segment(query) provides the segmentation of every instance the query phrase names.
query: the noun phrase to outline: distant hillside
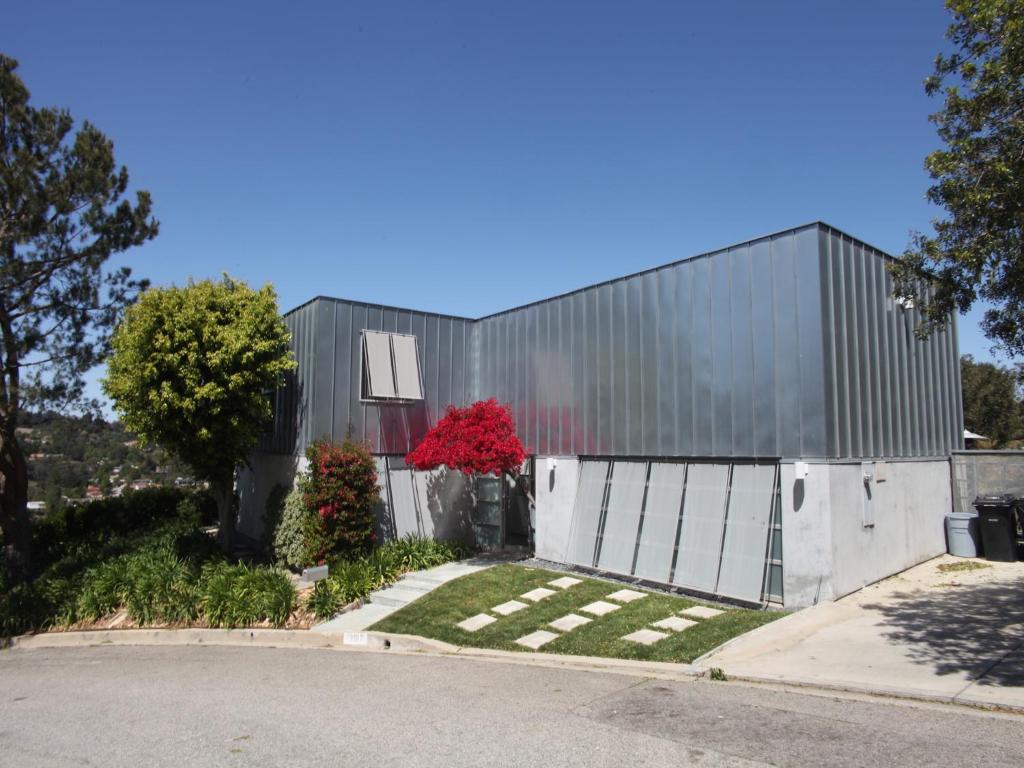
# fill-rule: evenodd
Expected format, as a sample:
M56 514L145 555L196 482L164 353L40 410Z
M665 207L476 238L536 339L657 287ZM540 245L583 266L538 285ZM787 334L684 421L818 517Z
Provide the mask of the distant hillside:
M62 505L66 499L77 499L92 495L117 495L132 484L174 485L191 482L190 470L158 447L145 448L118 422L110 422L89 416L76 417L52 413L24 414L18 436L28 461L29 500L45 502L48 509Z

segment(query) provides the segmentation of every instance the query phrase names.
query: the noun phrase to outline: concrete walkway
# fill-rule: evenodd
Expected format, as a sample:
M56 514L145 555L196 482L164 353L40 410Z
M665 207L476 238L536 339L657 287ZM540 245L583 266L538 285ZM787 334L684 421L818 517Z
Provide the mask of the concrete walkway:
M470 560L450 563L430 569L407 573L390 587L371 593L361 608L343 614L313 627L313 632L332 633L362 631L389 615L447 582L492 566L496 561L492 559L475 558Z
M941 572L938 565L965 561L945 555L840 600L801 611L731 641L694 663L701 670L718 667L731 677L795 684L806 684L1024 710L1024 563L983 563L992 567L966 572Z

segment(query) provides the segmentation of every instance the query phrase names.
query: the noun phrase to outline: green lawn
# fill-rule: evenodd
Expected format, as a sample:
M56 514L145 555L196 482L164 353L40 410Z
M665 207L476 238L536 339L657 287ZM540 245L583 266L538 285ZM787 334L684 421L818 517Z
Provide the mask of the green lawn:
M648 646L621 640L623 636L670 616L699 603L693 600L653 592L602 617L592 617L578 609L621 589L621 585L572 574L583 582L533 604L521 598L529 607L507 616L500 616L490 609L566 574L516 565L499 565L447 583L371 627L375 631L424 636L462 646L519 651L529 650L516 644L515 640L539 629L554 631L547 624L571 612L594 620L563 635L540 648L540 652L671 662L690 662L726 641L780 617L782 613L733 608ZM488 613L498 620L474 633L455 626L460 621L480 613Z

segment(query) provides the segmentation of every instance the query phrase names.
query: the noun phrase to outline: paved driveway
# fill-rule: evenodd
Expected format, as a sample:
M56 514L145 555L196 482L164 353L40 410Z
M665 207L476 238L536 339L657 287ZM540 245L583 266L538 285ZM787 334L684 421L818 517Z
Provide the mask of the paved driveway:
M430 657L317 650L228 647L104 647L0 651L0 766L14 768L155 766L172 768L334 766L569 768L699 766L703 768L775 765L841 768L877 765L1006 768L1024 765L1021 716L984 713L933 704L908 704L691 680L677 682L453 657Z
M965 561L945 555L833 603L819 605L766 626L705 657L700 666L722 668L727 674L780 681L826 684L853 689L876 690L956 701L1024 708L1024 563L984 563L992 567L966 572L941 572L939 565Z

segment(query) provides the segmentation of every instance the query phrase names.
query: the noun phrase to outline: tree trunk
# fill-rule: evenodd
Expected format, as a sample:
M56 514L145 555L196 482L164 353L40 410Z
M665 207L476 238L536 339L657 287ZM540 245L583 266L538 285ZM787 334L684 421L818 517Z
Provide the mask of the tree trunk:
M230 553L234 539L235 517L233 507L233 471L221 479L211 482L211 491L218 508L219 530L219 539L221 546Z
M31 527L27 505L28 488L27 467L24 455L13 434L0 435L0 526L3 534L4 548L4 558L9 584L24 582L30 574L32 549Z

